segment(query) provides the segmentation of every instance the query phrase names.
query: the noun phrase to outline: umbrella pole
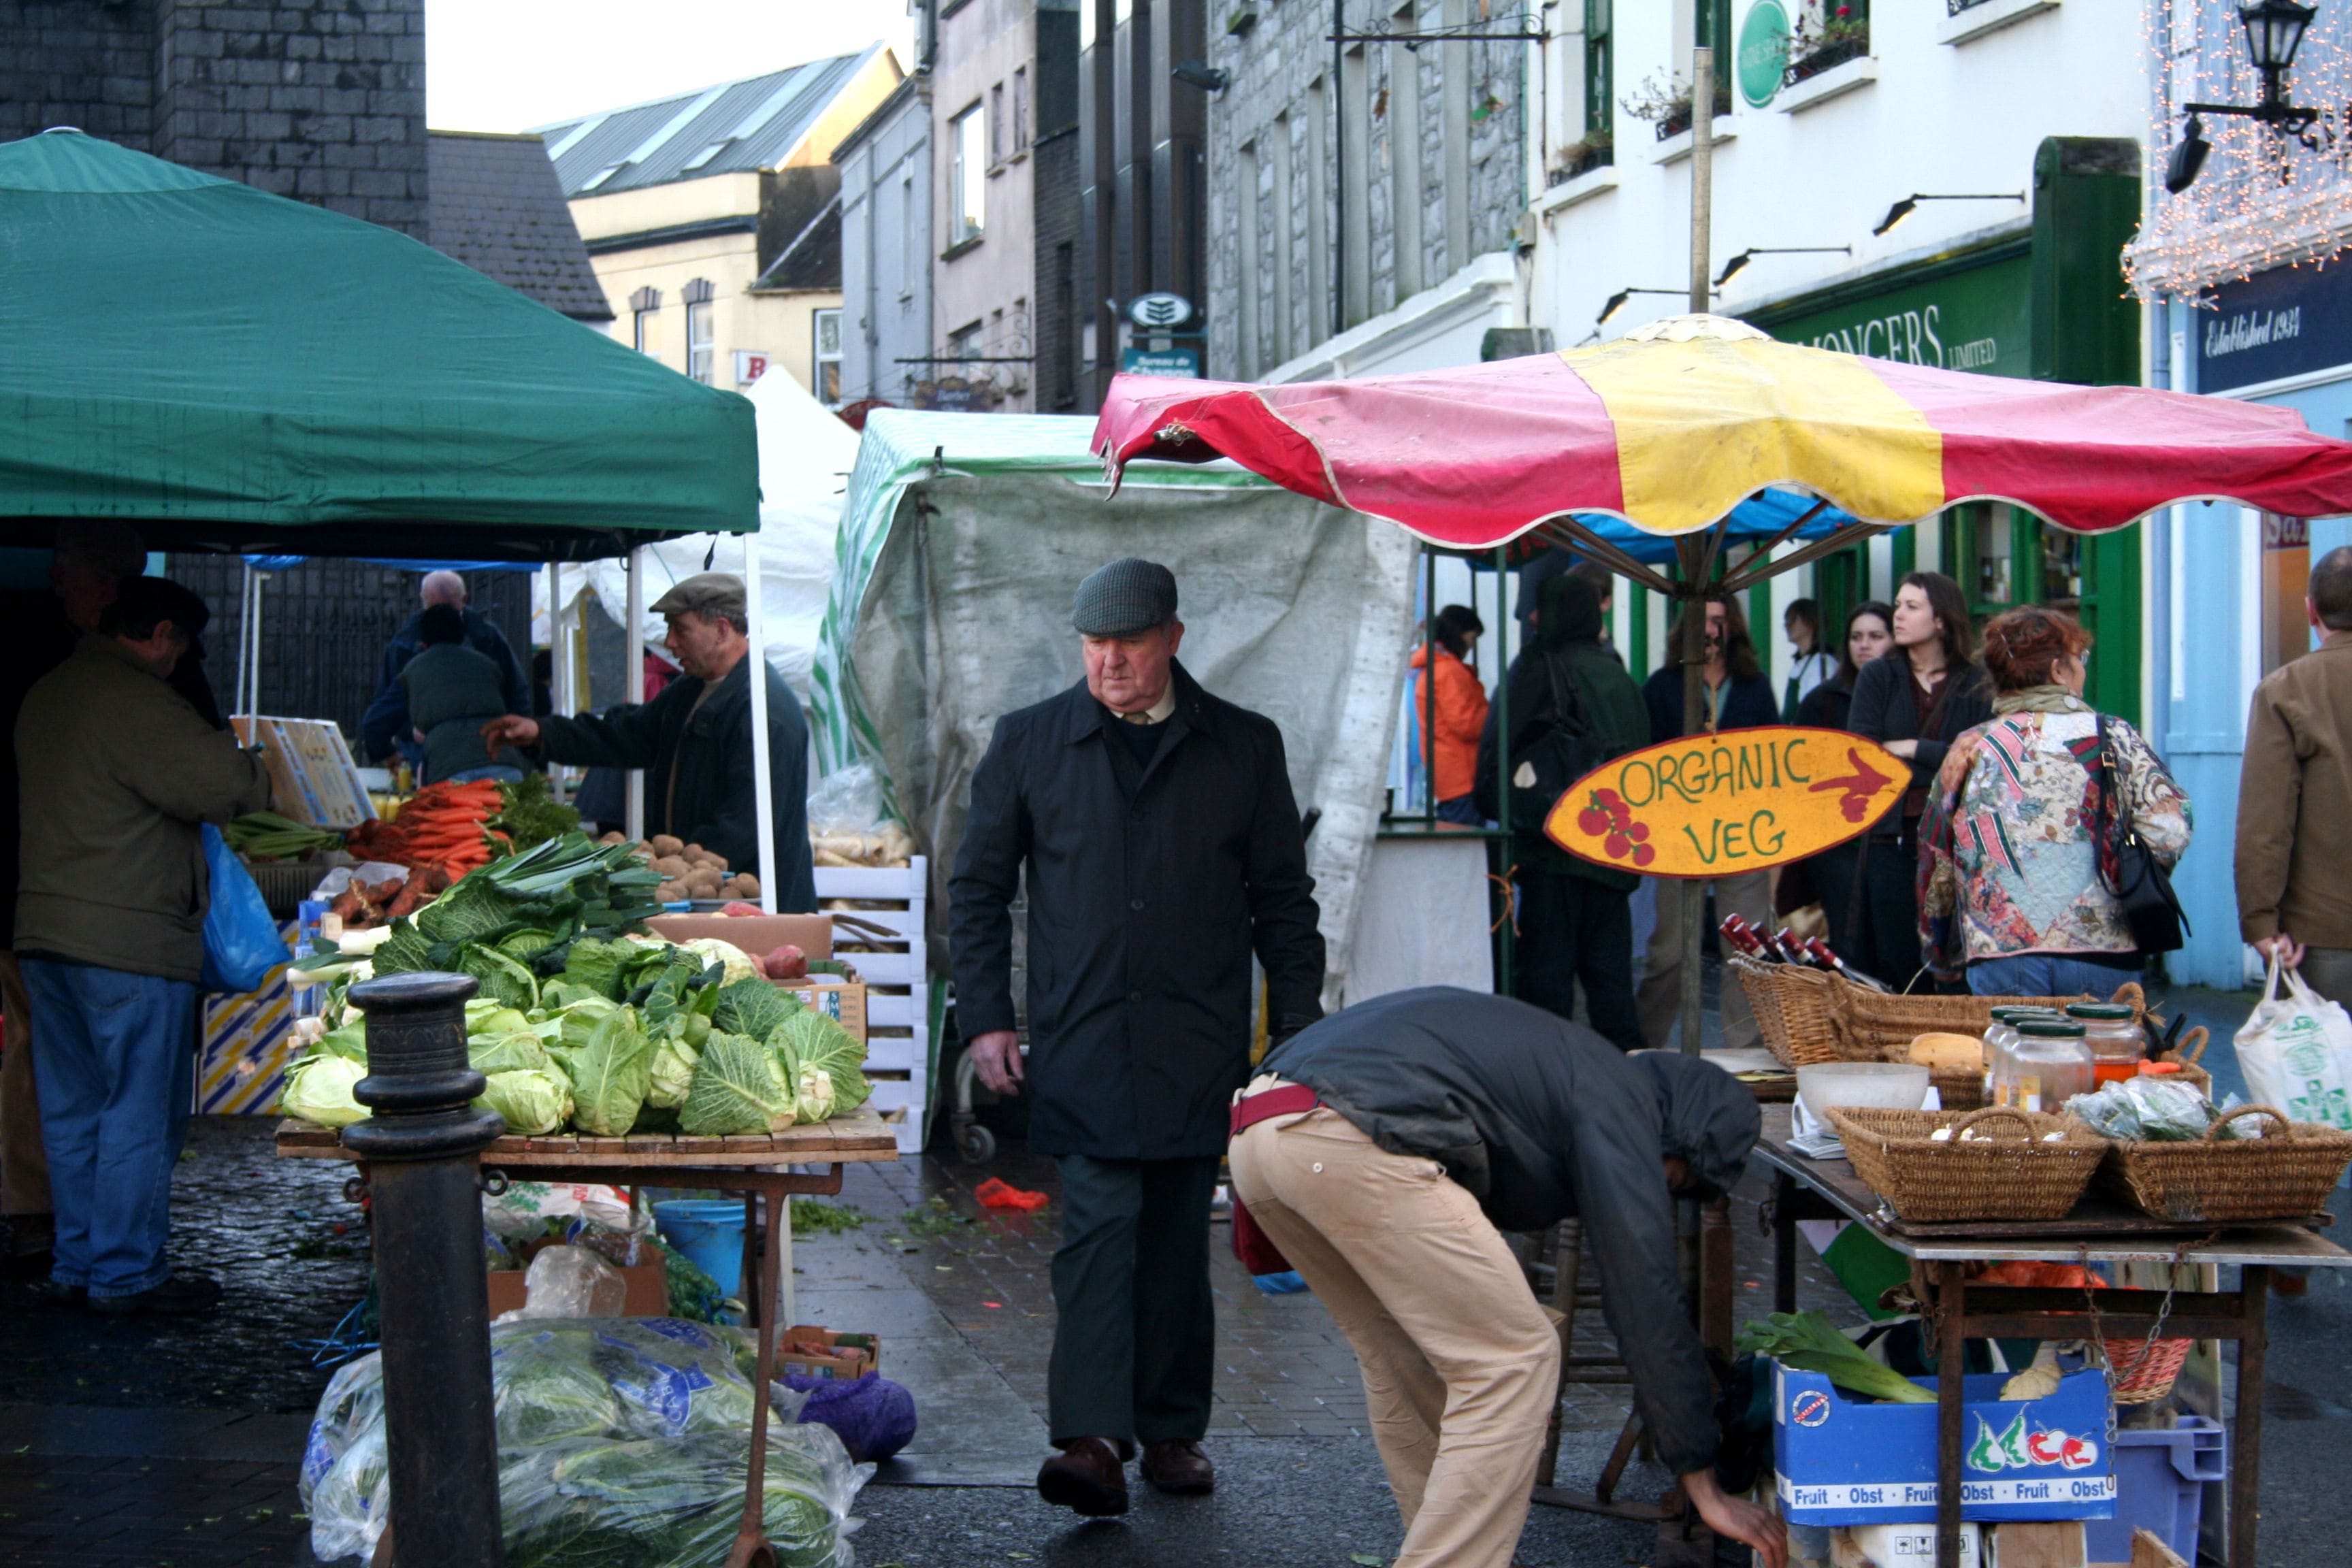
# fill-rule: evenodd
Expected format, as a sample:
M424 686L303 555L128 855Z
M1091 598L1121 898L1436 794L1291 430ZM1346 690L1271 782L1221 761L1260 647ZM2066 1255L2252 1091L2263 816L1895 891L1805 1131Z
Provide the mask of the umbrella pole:
M1701 46L1694 50L1692 74L1691 226L1689 308L1693 314L1706 313L1710 304L1711 235L1711 157L1713 106L1713 49ZM1703 546L1698 537L1686 535L1676 542L1681 566L1684 644L1679 651L1684 675L1684 734L1696 735L1706 727L1705 592L1717 547ZM1694 1057L1701 1050L1701 990L1699 971L1704 900L1698 885L1683 888L1680 977L1681 1050ZM1716 534L1728 532L1728 516Z
M1507 546L1496 546L1494 554L1497 585L1496 641L1500 671L1494 700L1496 742L1495 747L1496 819L1496 862L1501 868L1500 892L1502 902L1498 922L1496 992L1506 996L1516 995L1516 841L1513 836L1509 752L1512 733L1508 698L1508 681L1512 651L1508 633L1515 623L1511 614Z
M562 565L551 560L545 568L547 585L547 617L550 661L550 698L552 711L560 715L566 713L567 664L562 628ZM547 765L551 799L559 805L566 799L565 778L561 765L551 761Z
M755 818L761 908L768 915L778 911L776 889L780 867L775 845L768 700L765 679L769 668L765 653L760 542L757 531L743 535L749 669ZM789 1238L789 1205L780 1205L779 1232ZM783 1277L789 1291L790 1277L788 1264Z
M644 557L643 547L630 550L627 559L625 624L627 627L625 682L625 700L635 706L646 701ZM624 830L629 840L641 842L645 837L645 771L633 768L627 772Z

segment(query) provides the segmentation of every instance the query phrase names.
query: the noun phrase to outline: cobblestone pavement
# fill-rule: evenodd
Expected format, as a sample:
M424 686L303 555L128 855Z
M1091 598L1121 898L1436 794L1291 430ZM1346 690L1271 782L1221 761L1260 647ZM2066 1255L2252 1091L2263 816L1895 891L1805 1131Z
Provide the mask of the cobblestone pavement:
M289 1463L196 1462L168 1459L60 1458L0 1454L0 1560L15 1568L228 1568L241 1564L309 1564L308 1530Z

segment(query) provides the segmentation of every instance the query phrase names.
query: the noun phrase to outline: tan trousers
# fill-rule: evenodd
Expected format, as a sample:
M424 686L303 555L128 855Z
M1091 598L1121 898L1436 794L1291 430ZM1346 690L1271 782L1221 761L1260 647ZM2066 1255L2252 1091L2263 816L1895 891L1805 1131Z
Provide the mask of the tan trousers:
M1685 898L1704 898L1708 882L1661 878L1654 879L1657 920L1645 951L1643 979L1636 996L1636 1010L1644 1041L1653 1048L1665 1047L1680 1015L1681 936ZM1714 879L1717 920L1732 912L1768 931L1779 924L1772 911L1771 872L1760 870ZM1744 989L1727 972L1723 980L1720 1006L1724 1046L1728 1048L1756 1048L1763 1044Z
M1393 1568L1508 1568L1524 1522L1559 1380L1559 1346L1552 1318L1533 1298L1517 1260L1473 1198L1433 1161L1387 1153L1335 1111L1322 1110L1248 1127L1229 1150L1235 1188L1255 1219L1330 1311L1359 1358L1375 1441L1408 1533Z
M5 1011L5 1036L0 1036L0 1215L47 1215L52 1205L31 1054L31 1022L29 1000L14 952L0 951L0 1009Z

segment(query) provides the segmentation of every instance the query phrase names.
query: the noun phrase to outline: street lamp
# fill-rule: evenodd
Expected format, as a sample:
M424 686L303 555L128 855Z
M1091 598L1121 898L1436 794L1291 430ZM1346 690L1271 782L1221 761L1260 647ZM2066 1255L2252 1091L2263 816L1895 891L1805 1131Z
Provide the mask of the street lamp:
M2289 103L2285 79L2317 7L2293 0L2249 0L2239 8L2251 60L2263 79L2260 101L2251 106L2192 102L2183 107L2188 117L2183 135L2168 160L2165 185L2169 194L2180 195L2196 180L2211 148L2203 134L2201 114L2221 114L2257 120L2280 135L2293 135L2308 149L2320 151L2324 142L2314 131L2322 112Z
M2025 201L2024 193L1971 194L1915 194L1892 204L1882 220L1871 231L1874 237L1885 236L1911 215L1920 203L1949 201Z
M1748 247L1728 258L1715 281L1718 288L1746 268L1754 257L1765 255L1832 253L1852 255L1852 248L1849 245L1836 247Z
M1622 289L1609 297L1595 318L1595 328L1604 325L1621 310L1633 295L1667 295L1687 300L1691 290L1687 289L1662 289L1631 287Z

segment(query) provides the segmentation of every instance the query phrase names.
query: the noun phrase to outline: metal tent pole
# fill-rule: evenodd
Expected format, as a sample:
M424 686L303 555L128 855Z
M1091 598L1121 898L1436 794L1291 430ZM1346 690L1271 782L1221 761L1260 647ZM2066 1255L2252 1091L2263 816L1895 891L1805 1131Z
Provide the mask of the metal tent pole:
M776 887L779 864L774 838L773 794L770 744L767 675L759 534L755 531L743 535L748 649L753 773L761 907L769 915L777 912ZM789 1207L780 1210L788 1216Z
M561 714L566 712L565 689L569 682L562 627L562 564L551 560L545 567L547 585L547 616L550 663L550 694L552 711ZM565 800L564 778L561 765L551 761L546 764L551 799L560 804Z
M1438 818L1438 798L1435 776L1436 744L1434 728L1436 700L1435 652L1436 641L1434 633L1437 558L1433 550L1425 543L1421 546L1424 563L1424 654L1422 673L1423 744L1425 791L1424 821L1433 829Z
M627 629L625 681L625 700L634 705L646 701L646 641L644 628L645 609L643 546L630 551L627 559L625 626ZM624 833L635 842L645 838L645 770L633 768L627 772Z
M1496 729L1495 754L1498 838L1497 861L1503 871L1501 881L1502 911L1498 928L1496 992L1504 995L1516 995L1516 948L1515 841L1513 835L1509 753L1512 734L1507 689L1511 660L1509 632L1512 626L1507 583L1507 546L1496 546L1494 557L1498 586L1497 632L1500 675L1494 701Z

